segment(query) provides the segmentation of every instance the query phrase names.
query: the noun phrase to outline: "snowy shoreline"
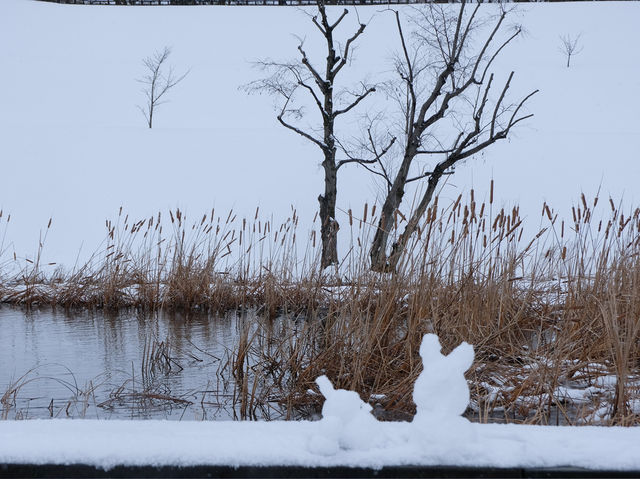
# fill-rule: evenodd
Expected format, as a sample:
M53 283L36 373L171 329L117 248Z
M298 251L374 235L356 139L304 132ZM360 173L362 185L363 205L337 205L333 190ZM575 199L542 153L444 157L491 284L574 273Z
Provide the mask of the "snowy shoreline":
M413 398L418 410L412 422L379 422L370 414L371 406L363 401L356 392L335 388L325 375L315 380L325 400L320 421L227 422L201 422L64 420L7 421L0 423L0 464L84 464L107 469L119 466L183 466L206 465L243 466L362 467L378 469L388 466L459 466L508 468L573 467L606 470L640 470L640 454L628 445L640 442L640 428L560 427L471 423L460 416L468 404L469 390L464 374L474 360L473 346L463 342L447 355L442 354L438 336L426 333L419 348L424 368L414 385Z
M485 424L469 424L467 437L451 437L433 436L426 430L417 436L410 423L378 423L382 445L368 450L341 450L336 454L328 456L311 452L309 446L310 438L321 430L321 422L176 422L158 421L36 420L32 421L7 421L0 423L0 464L85 464L107 469L121 465L182 466L205 465L250 466L340 466L377 468L406 465L420 466L531 467L577 467L591 469L629 470L640 469L640 456L635 446L640 442L640 429L616 427L563 427Z

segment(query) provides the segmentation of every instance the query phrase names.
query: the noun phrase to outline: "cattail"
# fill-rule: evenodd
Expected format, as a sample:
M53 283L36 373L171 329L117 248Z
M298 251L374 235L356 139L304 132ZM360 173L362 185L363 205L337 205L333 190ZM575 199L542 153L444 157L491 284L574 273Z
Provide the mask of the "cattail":
M495 219L492 226L493 231L495 232L500 221L501 217L499 214Z
M457 198L452 207L452 211L456 211L455 210L458 206L462 198L462 194L460 194Z
M508 230L506 234L507 238L508 237L521 225L522 221L517 221L519 222L515 223L510 229L507 225Z

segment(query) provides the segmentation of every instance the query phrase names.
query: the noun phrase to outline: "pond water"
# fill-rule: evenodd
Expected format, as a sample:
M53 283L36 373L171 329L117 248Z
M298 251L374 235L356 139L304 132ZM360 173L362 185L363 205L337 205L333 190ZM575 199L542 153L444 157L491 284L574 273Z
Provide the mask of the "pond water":
M24 310L0 306L0 418L11 419L61 417L113 419L145 418L194 420L213 419L233 419L238 417L240 406L239 394L231 372L234 349L237 345L243 325L248 319L234 314L223 317L155 313L150 315L133 312L110 315L100 312L57 312L53 310ZM278 418L284 413L274 404L260 410L259 417Z
M322 402L308 395L301 398L289 387L297 381L288 371L289 358L309 348L309 341L321 344L322 340L309 333L307 320L291 318L262 319L253 312L215 316L203 314L180 315L160 312L144 314L133 311L112 315L97 311L62 312L50 309L21 309L0 305L0 419L71 418L203 420L262 419L293 419L317 417ZM495 405L467 409L467 418L482 422L538 422L546 424L575 424L612 401L616 378L605 375L597 382L562 384L553 392L556 401L553 405L545 394L518 398L508 411ZM391 407L388 411L377 403L384 401L376 395L370 397L376 418L387 420L411 420L411 414ZM502 372L508 377L527 374L529 370L517 365ZM639 380L634 375L629 386L638 387Z

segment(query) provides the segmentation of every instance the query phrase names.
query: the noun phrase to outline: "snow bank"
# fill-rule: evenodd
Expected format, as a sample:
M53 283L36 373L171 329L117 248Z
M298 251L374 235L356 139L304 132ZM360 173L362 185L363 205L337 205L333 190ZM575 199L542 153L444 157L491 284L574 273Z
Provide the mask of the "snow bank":
M381 444L366 450L341 449L329 455L311 451L311 439L322 432L322 422L270 422L266 423L230 422L103 421L91 420L35 420L31 421L5 421L0 423L0 463L64 464L81 463L107 468L119 465L285 465L320 466L342 465L368 467L382 467L386 465L438 465L520 467L548 467L569 466L605 469L640 469L640 458L636 446L640 441L640 428L556 427L470 424L469 435L450 441L419 442L412 439L412 423L378 423L377 430Z

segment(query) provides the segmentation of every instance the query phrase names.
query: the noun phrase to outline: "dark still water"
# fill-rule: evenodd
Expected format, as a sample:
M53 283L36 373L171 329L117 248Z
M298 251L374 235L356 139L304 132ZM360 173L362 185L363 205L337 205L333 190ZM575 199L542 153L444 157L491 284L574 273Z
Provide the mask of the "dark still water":
M59 417L114 419L145 418L191 420L232 419L247 415L247 398L237 386L233 372L238 343L249 323L257 319L232 315L223 317L165 314L142 315L135 312L113 315L96 312L64 313L50 310L28 311L0 306L0 419L22 419ZM282 418L277 402L263 402L249 411L257 418Z

